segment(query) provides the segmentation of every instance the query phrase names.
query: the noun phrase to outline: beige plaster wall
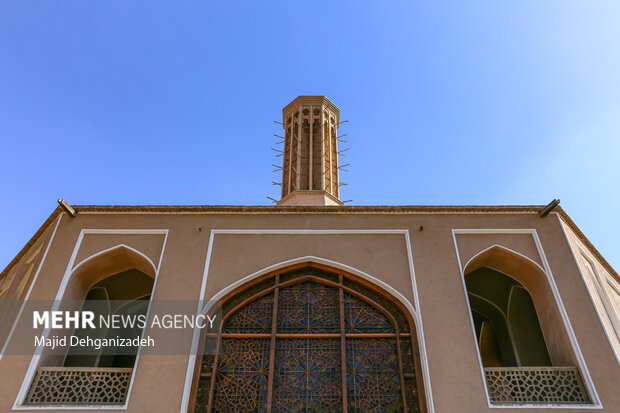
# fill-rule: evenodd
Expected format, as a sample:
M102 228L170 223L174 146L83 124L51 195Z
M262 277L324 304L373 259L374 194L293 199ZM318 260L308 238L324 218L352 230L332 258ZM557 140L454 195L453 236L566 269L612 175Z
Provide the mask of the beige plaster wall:
M30 248L21 260L9 272L5 278L0 281L0 315L0 350L4 345L19 311L20 304L26 296L34 280L44 255L57 221L55 221L52 225L34 245Z
M215 236L208 275L206 298L210 297L231 284L257 271L275 264L306 256L312 256L338 262L364 272L383 281L407 297L412 302L413 293L407 253L406 239L403 234L335 234L315 235L293 234L219 234Z
M459 253L462 265L465 266L468 261L477 254L495 245L499 245L517 252L531 259L542 267L543 263L535 244L533 237L529 234L456 234L456 239L459 246Z
M573 256L579 268L582 279L581 283L587 291L598 321L597 326L606 337L609 349L613 351L616 361L620 364L620 299L620 282L611 275L596 257L578 237L567 224L562 221L562 226L568 238Z
M75 260L74 267L89 257L104 250L123 244L139 251L150 259L154 265L158 264L165 237L165 234L124 234L120 235L116 234L85 234L81 243Z
M403 229L409 231L427 355L435 412L461 412L479 413L489 411L457 257L452 229L495 228L534 228L537 232L582 353L603 406L602 412L620 412L620 394L616 391L620 378L620 370L599 322L559 221L554 213L543 219L534 213L440 214L336 214L326 213L146 214L80 214L75 218L63 217L30 298L54 299L82 228L136 229L169 229L153 299L198 299L207 257L211 229L279 229L283 230L334 229L360 230L381 229ZM214 236L206 293L207 297L247 275L279 262L301 256L314 255L357 268L390 285L415 306L404 235L218 235ZM181 403L188 360L188 356L150 356L140 358L127 412L177 412ZM4 356L0 361L0 411L10 411L30 363L30 356ZM490 236L460 241L462 259L491 243L506 243L518 252L539 262L529 241L515 237ZM80 256L88 256L121 241L138 246L130 236L125 241L120 237L89 238ZM511 412L567 412L592 411L585 409L533 409L514 408ZM155 255L155 242L139 246Z

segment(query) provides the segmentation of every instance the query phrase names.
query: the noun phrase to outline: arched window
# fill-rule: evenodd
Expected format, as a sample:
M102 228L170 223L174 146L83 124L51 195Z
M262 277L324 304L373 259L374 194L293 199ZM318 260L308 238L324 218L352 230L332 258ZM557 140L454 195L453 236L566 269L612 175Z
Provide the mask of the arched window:
M481 358L484 367L543 366L551 366L550 358L531 296L522 284L502 273L487 267L481 267L467 274L465 280Z
M500 405L529 404L589 404L590 400L580 375L575 355L556 301L544 270L532 260L506 248L496 245L476 255L465 265L464 272L465 284L480 357L483 367L490 403Z
M52 353L44 348L41 356L35 356L38 364L23 403L29 406L58 406L65 405L80 406L125 405L138 348L126 346L120 347L102 346L98 349L94 346L61 346ZM86 310L105 315L132 315L145 314L154 284L155 268L152 262L140 252L124 245L119 245L88 257L74 267L65 289L59 310ZM133 329L115 329L111 323L109 329L104 328L64 331L80 338L114 338L118 337L135 338L142 332L138 325Z
M307 267L302 269L268 276L241 291L229 295L222 305L223 322L219 336L219 355L203 356L196 372L191 412L335 412L339 411L358 412L378 411L385 412L419 412L422 396L421 381L416 379L417 364L414 325L397 304L377 289L353 280L348 275Z

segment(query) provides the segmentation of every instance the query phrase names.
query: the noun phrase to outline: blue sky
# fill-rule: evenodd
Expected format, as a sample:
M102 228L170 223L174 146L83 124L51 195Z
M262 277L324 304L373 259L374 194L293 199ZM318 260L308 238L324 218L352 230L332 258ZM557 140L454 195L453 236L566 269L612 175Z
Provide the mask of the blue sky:
M620 1L419 2L330 2L235 2L28 1L0 1L0 268L8 264L55 207L60 196L75 204L270 204L266 197L278 197L271 165L279 160L271 149L283 106L299 94L325 94L340 107L351 148L344 160L351 165L342 197L359 204L545 204L555 197L615 268L620 268L620 248L616 238L620 230Z

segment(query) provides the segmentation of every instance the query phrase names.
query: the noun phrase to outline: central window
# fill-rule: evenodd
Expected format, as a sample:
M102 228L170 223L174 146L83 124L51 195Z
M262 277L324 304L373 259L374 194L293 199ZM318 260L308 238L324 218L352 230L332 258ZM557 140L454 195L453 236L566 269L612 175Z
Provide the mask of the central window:
M419 412L413 325L396 304L375 288L354 281L344 275L306 268L298 271L273 275L230 297L223 305L223 322L219 338L219 355L203 357L196 375L198 383L194 390L194 412L366 412L370 411L393 412Z

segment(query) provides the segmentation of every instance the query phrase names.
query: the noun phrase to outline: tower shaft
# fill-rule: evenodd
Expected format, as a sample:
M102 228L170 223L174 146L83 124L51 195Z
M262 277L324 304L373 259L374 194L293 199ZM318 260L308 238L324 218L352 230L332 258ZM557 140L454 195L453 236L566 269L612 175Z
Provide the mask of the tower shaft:
M282 198L277 205L342 205L339 196L339 181L337 133L339 118L339 109L329 100L323 96L299 96L283 109L284 140L282 176Z

